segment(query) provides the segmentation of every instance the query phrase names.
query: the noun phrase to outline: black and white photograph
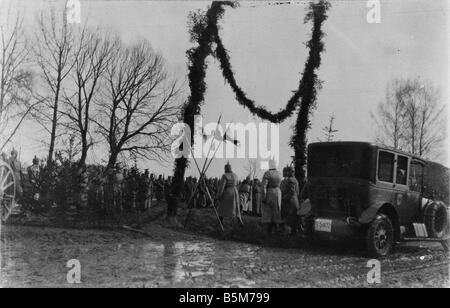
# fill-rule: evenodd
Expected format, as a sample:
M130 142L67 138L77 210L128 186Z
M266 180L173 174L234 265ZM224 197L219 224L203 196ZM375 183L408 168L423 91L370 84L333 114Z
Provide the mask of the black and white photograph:
M129 288L172 289L165 297L175 304L274 304L282 297L274 289L321 288L450 288L450 193L449 121L450 3L446 0L305 0L301 1L121 0L0 0L0 288Z

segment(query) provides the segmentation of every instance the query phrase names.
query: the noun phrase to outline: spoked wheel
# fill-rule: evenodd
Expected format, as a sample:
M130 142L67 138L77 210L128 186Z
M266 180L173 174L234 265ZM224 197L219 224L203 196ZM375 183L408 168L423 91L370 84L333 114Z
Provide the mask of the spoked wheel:
M392 224L389 218L385 215L380 214L382 215L378 215L370 225L367 231L366 241L369 254L376 257L383 257L388 255L391 251L393 247L394 243L394 232Z
M16 190L16 186L15 179L13 171L9 165L4 162L0 161L0 218L2 222L5 222L11 214L12 211L15 205Z

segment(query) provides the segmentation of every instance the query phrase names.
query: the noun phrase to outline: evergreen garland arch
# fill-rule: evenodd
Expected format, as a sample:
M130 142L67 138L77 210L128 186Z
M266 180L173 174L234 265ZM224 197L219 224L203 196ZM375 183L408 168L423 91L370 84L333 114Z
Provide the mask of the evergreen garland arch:
M228 53L220 37L218 24L225 11L225 7L234 8L238 6L238 2L226 1L214 1L205 14L195 14L191 15L192 24L190 29L191 41L196 42L197 46L188 50L187 55L189 63L189 72L188 76L190 92L190 96L182 108L182 115L184 122L194 131L194 117L200 114L206 89L205 78L208 65L206 60L209 55L214 56L219 62L223 77L231 87L239 104L245 107L253 114L265 120L275 123L280 123L287 119L298 109L298 114L290 144L294 151L294 161L296 176L300 183L304 183L304 174L303 167L306 162L306 133L310 125L309 116L316 105L316 96L322 85L316 73L321 63L321 54L324 49L322 25L328 17L326 13L330 7L330 3L326 0L319 0L318 2L310 2L304 23L312 22L312 34L310 39L305 45L310 50L297 88L282 110L273 113L262 106L257 106L253 100L247 97L246 93L240 88L236 81ZM188 164L187 158L182 157L175 160L172 191L168 199L168 217L176 217L178 198L183 186L185 170ZM195 136L191 135L191 145L194 141Z

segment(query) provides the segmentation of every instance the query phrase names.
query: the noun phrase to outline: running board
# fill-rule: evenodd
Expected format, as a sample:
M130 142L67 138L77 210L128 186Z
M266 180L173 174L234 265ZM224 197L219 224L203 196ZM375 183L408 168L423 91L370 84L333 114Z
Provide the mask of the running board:
M450 239L449 237L444 237L446 238L403 238L400 240L405 241L418 241L435 242L440 242L445 241Z

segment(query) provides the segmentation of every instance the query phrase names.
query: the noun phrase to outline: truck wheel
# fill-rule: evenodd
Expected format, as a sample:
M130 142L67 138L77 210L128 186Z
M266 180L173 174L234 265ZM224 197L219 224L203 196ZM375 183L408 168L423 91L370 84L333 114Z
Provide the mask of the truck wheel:
M447 210L444 204L437 202L433 202L426 207L424 213L424 221L428 235L429 237L436 238L441 238L447 235L448 231L449 225Z
M391 220L387 216L383 214L378 214L368 227L366 235L366 241L368 252L370 256L379 257L383 257L388 255L392 249L394 245L394 231L393 226Z

